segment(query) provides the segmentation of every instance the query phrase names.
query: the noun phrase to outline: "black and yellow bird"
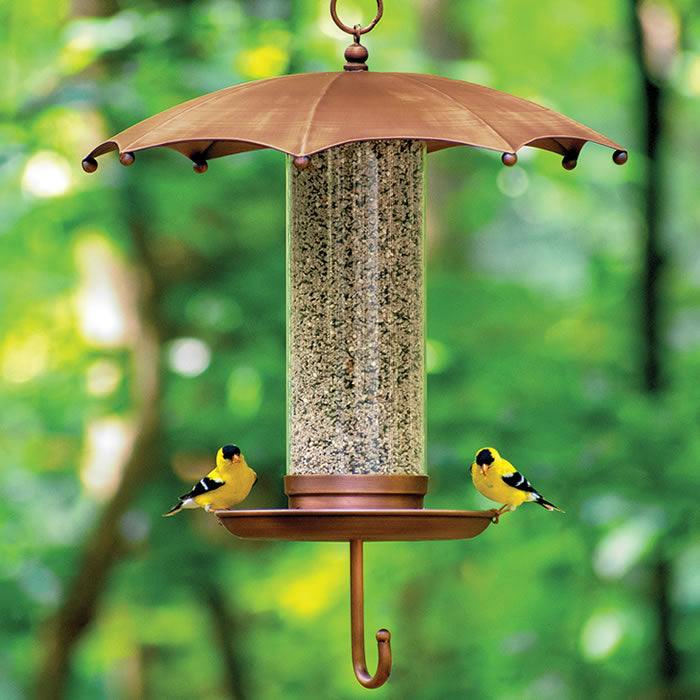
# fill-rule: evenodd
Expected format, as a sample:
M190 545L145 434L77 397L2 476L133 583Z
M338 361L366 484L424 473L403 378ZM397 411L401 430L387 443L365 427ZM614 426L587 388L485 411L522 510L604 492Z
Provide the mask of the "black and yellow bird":
M216 466L187 493L179 497L179 502L170 510L162 515L165 517L173 515L184 508L193 508L202 507L208 510L229 508L242 502L248 495L252 487L257 481L257 474L247 464L238 446L234 445L225 445L219 449L216 458Z
M532 501L539 504L548 510L564 512L542 497L524 476L517 471L510 462L501 457L497 450L491 447L485 447L478 451L471 466L471 474L474 485L484 496L503 505L497 510L497 514L501 514L508 510L513 511L524 502Z

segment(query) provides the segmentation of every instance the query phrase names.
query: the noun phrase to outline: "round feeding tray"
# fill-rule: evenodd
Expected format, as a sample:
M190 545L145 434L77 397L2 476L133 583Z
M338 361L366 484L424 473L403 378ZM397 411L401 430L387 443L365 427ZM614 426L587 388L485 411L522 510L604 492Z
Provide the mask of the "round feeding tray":
M220 522L236 537L276 540L315 541L406 541L467 539L481 534L492 521L496 510L478 511L407 509L271 509L267 510L215 510Z

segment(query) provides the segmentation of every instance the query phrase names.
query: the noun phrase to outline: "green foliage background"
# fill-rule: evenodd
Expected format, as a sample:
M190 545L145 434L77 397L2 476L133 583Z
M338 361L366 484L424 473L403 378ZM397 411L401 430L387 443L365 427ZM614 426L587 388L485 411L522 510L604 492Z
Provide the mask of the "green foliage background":
M261 477L249 507L284 507L285 419L284 158L279 152L261 151L213 161L201 177L175 152L144 152L128 170L112 154L101 159L98 174L86 176L80 158L112 134L167 107L230 84L291 72L339 69L346 40L329 21L325 0L241 0L11 0L0 7L0 64L4 77L0 100L0 262L0 485L0 696L9 700L31 695L52 632L48 622L68 597L84 547L120 480L119 448L140 425L139 337L150 322L158 329L157 440L138 489L117 523L119 553L85 634L73 649L66 698L365 698L350 666L347 550L343 544L262 543L233 540L203 511L164 520L159 515L209 463L217 446L235 440ZM588 144L574 173L564 171L551 153L522 153L518 167L504 169L497 154L460 147L429 155L427 171L429 508L489 508L466 478L476 448L497 445L566 515L525 506L480 537L466 542L368 545L365 549L366 625L391 629L395 661L391 679L373 698L687 698L700 693L700 537L697 511L700 403L700 212L697 171L700 80L700 20L691 0L643 2L642 12L659 12L646 37L666 41L668 62L654 74L665 95L662 149L662 390L651 394L644 389L641 288L645 173L641 83L633 48L634 3L621 0L514 2L386 2L384 19L367 39L371 69L419 71L479 82L546 104L630 147L630 162L622 169L610 164L610 150ZM184 375L176 351L182 338L196 339L211 359L198 376ZM105 337L89 330L89 300L112 299L118 327ZM375 3L356 0L338 3L346 23L368 21ZM659 671L671 657L679 659L672 672ZM671 621L668 635L659 626L667 610Z

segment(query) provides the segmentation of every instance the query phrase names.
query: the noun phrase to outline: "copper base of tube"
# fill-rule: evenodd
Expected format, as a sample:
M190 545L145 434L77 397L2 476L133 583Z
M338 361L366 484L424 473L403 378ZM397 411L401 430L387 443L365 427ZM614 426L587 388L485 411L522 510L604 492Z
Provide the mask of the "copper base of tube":
M422 509L423 500L428 488L428 476L396 474L385 475L349 474L315 475L303 475L294 474L285 476L285 489L290 509L349 509L353 510L372 509Z

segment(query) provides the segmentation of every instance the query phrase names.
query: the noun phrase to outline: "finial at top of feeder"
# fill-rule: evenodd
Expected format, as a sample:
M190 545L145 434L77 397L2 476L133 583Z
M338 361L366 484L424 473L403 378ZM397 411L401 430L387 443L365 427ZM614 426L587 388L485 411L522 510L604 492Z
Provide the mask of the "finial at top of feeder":
M365 27L358 24L351 28L343 23L338 16L336 8L337 0L331 0L330 7L331 16L336 25L343 31L354 36L354 42L345 50L344 55L347 62L344 66L344 71L351 71L368 70L366 63L369 53L367 49L360 42L360 36L368 32L374 28L383 15L383 0L377 0L377 12L375 17L370 24Z

